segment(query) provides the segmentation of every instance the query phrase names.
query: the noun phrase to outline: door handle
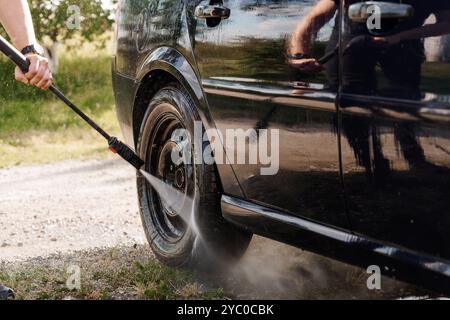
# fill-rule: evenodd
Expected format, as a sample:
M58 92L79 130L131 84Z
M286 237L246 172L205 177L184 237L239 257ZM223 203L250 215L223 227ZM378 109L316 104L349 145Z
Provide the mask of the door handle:
M230 17L230 13L231 13L230 9L225 7L221 5L198 5L195 9L194 15L198 18L203 19L227 19Z
M348 13L349 19L354 22L361 23L365 23L374 13L378 12L380 19L392 19L405 20L411 18L414 14L414 9L411 5L405 4L384 2L380 1L366 1L364 2L356 3L349 6Z

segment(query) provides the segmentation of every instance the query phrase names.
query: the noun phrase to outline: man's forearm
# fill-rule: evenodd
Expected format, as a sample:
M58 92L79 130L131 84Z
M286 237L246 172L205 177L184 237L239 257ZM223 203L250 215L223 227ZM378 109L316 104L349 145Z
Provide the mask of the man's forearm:
M25 0L0 0L0 21L11 38L12 42L19 50L27 46L36 42L35 35L33 27L32 20L27 1Z
M26 0L0 0L0 22L6 30L10 37L15 47L20 50L28 46L36 43L36 42L32 19L28 4ZM27 72L25 73L18 67L15 68L15 76L16 80L38 87L44 90L48 90L52 83L52 76L50 68L49 70L48 60L35 52L30 52L25 56L30 60L30 65Z
M427 25L417 28L412 29L405 31L386 37L393 45L402 41L411 40L422 39L430 37L435 37L445 35L450 33L450 23L444 22L446 23L439 23Z
M312 42L313 37L315 37L317 33L333 16L336 11L336 6L334 2L330 0L321 0L317 5L313 7L306 17L303 18L302 22L298 24L298 25L292 36L290 49L291 53L309 53Z

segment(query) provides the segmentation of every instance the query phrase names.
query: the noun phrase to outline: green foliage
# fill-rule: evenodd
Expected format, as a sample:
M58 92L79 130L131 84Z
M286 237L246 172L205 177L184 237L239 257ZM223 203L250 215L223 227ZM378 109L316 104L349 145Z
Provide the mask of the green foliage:
M64 41L79 36L81 40L90 41L110 30L114 22L111 10L104 8L101 0L31 0L29 3L38 40L43 41L46 37L53 42L58 41ZM79 6L81 15L79 29L68 28L67 23L73 14L68 8L73 5Z
M51 94L15 81L13 77L14 65L5 59L0 59L0 139L5 139L12 134L18 134L33 130L47 130L54 131L72 126L84 126L83 121L76 117L73 113ZM110 60L108 56L91 58L85 57L74 59L62 58L60 72L55 80L58 87L69 96L85 111L93 116L99 116L108 111L112 110L113 100L111 81Z
M107 31L111 29L113 22L110 11L104 8L101 0L79 0L75 2L68 0L32 0L30 3L32 14L38 39L43 39L44 36L48 36L52 41L58 40L62 41L73 38L78 33L82 38L88 41L92 41L95 37L103 34ZM72 13L68 10L70 6L75 4L80 8L81 18L80 30L68 28L67 23Z
M269 82L274 81L299 80L323 83L327 82L323 73L319 73L311 75L305 74L301 74L295 69L289 66L286 60L286 37L280 37L272 39L253 37L239 37L232 45L226 44L220 44L209 42L196 42L196 48L199 57L205 58L201 62L200 66L202 74L207 77L220 75L226 77L241 77L245 69L245 77L268 81ZM326 43L320 42L316 42L313 48L312 54L316 57L321 57L325 53Z
M247 37L242 37L240 40L240 46L239 50L243 53L243 58L239 62L239 69L246 70L255 78L272 80L277 76L286 74L286 59L283 53L286 51L285 48L284 38L270 39ZM270 68L266 67L269 65L271 66Z
M83 120L50 93L25 85L14 80L14 65L8 60L0 55L0 168L24 164L48 163L67 159L90 158L101 159L109 156L104 140L99 137L97 133L89 128ZM120 136L120 131L114 109L114 101L111 80L111 57L104 52L90 50L93 45L89 44L90 55L78 54L65 54L61 58L60 72L54 77L56 85L85 112L110 133L114 135Z

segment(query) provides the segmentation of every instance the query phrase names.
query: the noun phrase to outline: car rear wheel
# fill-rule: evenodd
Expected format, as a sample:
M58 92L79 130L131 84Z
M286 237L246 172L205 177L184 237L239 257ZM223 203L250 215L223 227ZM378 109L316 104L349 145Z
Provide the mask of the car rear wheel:
M209 143L204 143L200 150L195 150L196 146L192 142L173 138L175 132L185 129L193 138L195 121L200 121L194 101L183 87L175 82L158 91L152 99L142 123L137 146L138 153L145 162L145 171L172 188L177 203L175 211L167 197L161 196L142 174L138 174L137 183L141 217L148 241L157 258L169 265L180 266L192 263L196 264L208 261L234 261L241 257L247 248L252 236L251 234L225 221L221 214L218 178L215 166L203 163L194 163L194 153L202 153ZM191 150L190 161L173 162L171 153L180 151L187 143ZM188 218L186 212L192 214Z

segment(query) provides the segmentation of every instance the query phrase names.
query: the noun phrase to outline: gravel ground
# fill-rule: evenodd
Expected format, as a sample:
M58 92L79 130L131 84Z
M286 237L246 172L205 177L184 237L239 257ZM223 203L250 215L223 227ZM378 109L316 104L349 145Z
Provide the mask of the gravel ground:
M138 212L134 170L120 160L86 161L75 161L71 160L42 166L22 166L0 170L0 260L18 260L61 252L93 248L146 243Z
M112 160L66 161L47 165L14 167L0 170L0 269L7 273L30 268L37 263L41 266L62 266L73 260L85 261L88 266L93 264L89 262L108 260L110 248L120 248L111 263L130 268L134 260L154 260L147 247L138 212L135 184L135 171L118 159ZM363 270L323 258L280 243L258 237L254 237L249 249L242 261L232 269L219 275L196 275L200 284L215 288L223 288L226 297L251 299L258 298L314 299L321 298L327 299L342 298L348 299L363 298L368 299L405 297L410 295L423 296L426 292L388 279L383 279L382 290L371 291L366 288L367 275ZM121 290L120 286L110 285L107 290L115 290L111 295L115 298L134 298L143 296L135 293L120 295L113 293ZM86 272L95 275L97 271L87 268ZM24 297L35 297L31 291ZM103 292L101 288L92 292ZM97 286L95 280L91 287Z

